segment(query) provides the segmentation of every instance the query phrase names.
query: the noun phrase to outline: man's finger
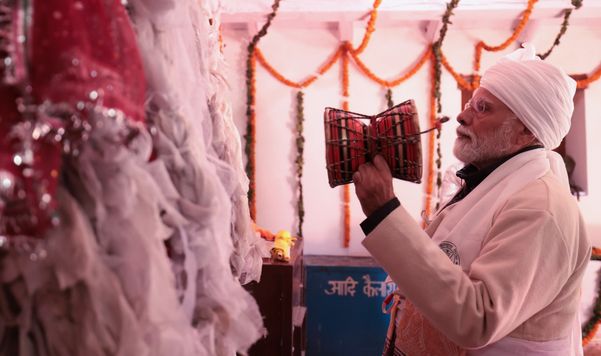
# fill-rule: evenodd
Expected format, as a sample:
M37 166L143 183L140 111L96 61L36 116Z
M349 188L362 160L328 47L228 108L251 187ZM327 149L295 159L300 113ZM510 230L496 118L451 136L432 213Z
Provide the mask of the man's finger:
M359 171L358 171L354 173L352 177L354 183L360 183L361 181L361 175Z
M372 169L373 165L366 163L365 163L358 167L358 172L360 172L365 175L371 169Z
M373 162L375 167L380 171L389 171L389 168L387 163L384 158L380 155L376 155L374 158Z

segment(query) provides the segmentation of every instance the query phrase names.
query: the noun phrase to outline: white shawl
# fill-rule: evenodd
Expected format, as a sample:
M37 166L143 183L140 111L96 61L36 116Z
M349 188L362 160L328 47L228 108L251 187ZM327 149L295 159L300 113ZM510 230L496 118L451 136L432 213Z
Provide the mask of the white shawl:
M504 163L496 169L481 183L463 199L454 205L447 214L432 236L432 240L438 244L444 243L460 252L459 261L463 270L468 272L471 264L480 252L483 241L491 227L495 216L509 198L530 183L546 174L551 169L567 185L567 177L565 177L565 168L557 167L556 153L543 149L535 149L518 154Z
M467 274L474 259L479 255L483 242L492 226L494 218L509 198L530 183L546 174L550 170L562 182L564 187L569 188L565 167L559 155L555 152L544 149L536 149L521 153L510 159L497 168L481 183L463 199L452 207L434 233L432 238ZM573 332L571 336L565 339L555 340L548 342L537 342L530 346L530 341L507 337L480 350L472 350L467 354L481 356L505 354L509 354L528 349L531 355L556 355L559 349L571 355L582 355L582 349L580 345L580 321L578 316L574 323Z

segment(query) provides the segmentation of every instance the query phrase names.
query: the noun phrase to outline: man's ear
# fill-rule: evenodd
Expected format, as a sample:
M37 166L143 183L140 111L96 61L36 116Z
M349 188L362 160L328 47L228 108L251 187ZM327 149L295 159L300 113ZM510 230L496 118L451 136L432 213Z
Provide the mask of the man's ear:
M518 136L519 144L522 145L531 145L539 143L539 141L536 137L526 126L522 124L522 130L521 128L520 133Z

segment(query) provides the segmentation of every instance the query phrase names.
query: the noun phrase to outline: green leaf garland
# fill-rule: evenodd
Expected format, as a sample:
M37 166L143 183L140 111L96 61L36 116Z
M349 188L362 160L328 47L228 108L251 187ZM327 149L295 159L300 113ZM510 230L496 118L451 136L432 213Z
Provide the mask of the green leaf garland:
M299 91L296 96L296 116L297 120L296 125L296 143L297 153L295 163L296 163L297 185L297 203L298 223L297 236L302 237L303 235L303 226L305 213L304 209L303 186L302 182L304 159L304 146L305 142L304 133L304 95L302 91Z
M561 39L566 32L569 24L569 19L572 13L573 9L565 9L564 12L564 18L560 30L555 39L552 46L544 53L538 55L542 60L546 59L550 55L554 48L560 44ZM575 9L579 9L582 5L582 0L572 0L572 4Z
M245 140L245 152L247 157L246 172L249 178L249 187L248 196L251 214L252 219L256 219L255 204L255 171L254 158L255 154L254 139L256 134L254 125L255 103L255 70L253 62L255 49L260 39L266 35L267 31L276 15L280 4L280 0L274 0L272 7L272 12L267 16L267 20L258 33L255 34L249 43L247 49L247 62L246 76L247 98L247 106L246 110L247 120L247 130L244 136Z
M385 94L385 98L387 103L387 106L389 109L393 107L394 105L394 103L392 97L392 92L391 88L387 88L387 90Z
M448 29L449 24L453 23L449 20L453 14L453 10L458 6L460 0L451 0L446 6L446 10L441 20L443 25L440 30L438 40L432 44L432 47L434 59L434 94L436 98L437 108L436 110L439 115L442 112L441 91L442 59L441 48ZM441 136L441 126L437 125L436 146L437 158L435 162L437 171L436 185L438 194L440 194L442 183L442 173L441 169L442 165L442 154L440 138ZM440 202L437 202L436 206L436 210L438 209Z

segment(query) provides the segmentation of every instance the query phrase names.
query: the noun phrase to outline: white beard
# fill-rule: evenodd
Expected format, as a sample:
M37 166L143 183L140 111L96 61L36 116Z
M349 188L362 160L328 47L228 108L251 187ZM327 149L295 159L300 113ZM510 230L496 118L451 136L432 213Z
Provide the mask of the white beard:
M511 142L515 134L512 129L510 121L506 121L497 129L477 137L469 129L463 128L460 131L464 134L469 136L469 139L464 137L458 136L455 142L453 150L454 155L461 161L466 164L478 162L483 162L503 157L511 153L513 149Z

